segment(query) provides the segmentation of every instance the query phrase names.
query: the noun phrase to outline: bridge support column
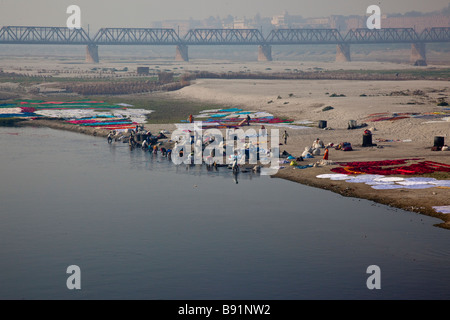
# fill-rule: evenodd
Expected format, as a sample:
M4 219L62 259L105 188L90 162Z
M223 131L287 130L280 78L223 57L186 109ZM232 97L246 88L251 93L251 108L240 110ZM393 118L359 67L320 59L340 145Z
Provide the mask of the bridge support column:
M410 62L414 65L417 66L427 66L426 57L426 44L424 43L412 43L411 50Z
M258 48L258 61L272 61L272 47L269 45L260 45Z
M189 61L188 50L188 46L186 45L177 45L176 49L176 53L175 60L178 61L183 61L187 62Z
M341 43L337 45L336 56L336 62L349 62L351 61L350 50L350 45L345 43Z
M87 46L86 51L86 60L84 60L88 63L99 63L98 46L99 45L91 44Z

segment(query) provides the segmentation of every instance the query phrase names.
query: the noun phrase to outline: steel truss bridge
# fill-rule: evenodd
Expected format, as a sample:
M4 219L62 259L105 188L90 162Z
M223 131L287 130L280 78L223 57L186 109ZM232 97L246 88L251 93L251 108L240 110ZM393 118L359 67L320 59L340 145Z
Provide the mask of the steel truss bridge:
M71 29L64 27L3 26L0 30L0 44L47 44L88 45L88 54L94 55L93 60L98 60L97 46L102 45L176 45L178 60L188 60L187 51L187 46L196 45L258 45L260 50L260 60L271 60L271 45L302 45L331 44L338 45L338 55L343 55L344 60L350 60L349 51L349 45L366 44L407 43L413 44L413 54L419 54L425 61L425 43L435 43L450 42L450 28L428 28L417 34L413 28L356 29L348 31L344 36L336 29L274 29L266 36L258 29L190 29L182 38L174 29L164 28L102 28L92 37L83 29Z

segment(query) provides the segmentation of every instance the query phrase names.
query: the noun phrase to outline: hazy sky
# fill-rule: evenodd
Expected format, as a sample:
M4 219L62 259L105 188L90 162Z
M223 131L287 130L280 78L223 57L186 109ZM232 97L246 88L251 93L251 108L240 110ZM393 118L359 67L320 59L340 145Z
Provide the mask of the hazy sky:
M382 13L404 13L410 11L428 12L441 9L449 4L449 0L333 0L0 0L0 26L11 25L66 26L66 21L69 16L66 12L67 7L72 4L80 6L82 15L82 26L86 27L88 23L93 30L102 27L147 27L151 22L172 19L202 19L213 16L225 17L229 15L240 17L253 17L259 13L262 17L277 15L286 11L292 15L300 15L304 17L316 17L333 15L365 15L366 8L370 5L375 4L380 6Z

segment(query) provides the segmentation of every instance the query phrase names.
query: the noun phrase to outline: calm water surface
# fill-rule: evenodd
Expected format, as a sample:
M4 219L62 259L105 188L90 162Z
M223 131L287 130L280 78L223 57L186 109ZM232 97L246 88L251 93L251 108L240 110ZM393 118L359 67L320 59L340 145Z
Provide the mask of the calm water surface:
M131 151L124 143L108 145L105 139L49 129L15 128L0 128L0 299L313 299L450 299L450 231L433 227L439 220L357 199L346 198L328 191L308 187L287 181L240 172L236 181L229 170L221 167L218 172L208 172L203 168L176 166L166 160L138 150ZM71 291L66 288L66 268L77 264L81 269L81 290ZM381 290L368 290L366 268L377 264L381 269Z

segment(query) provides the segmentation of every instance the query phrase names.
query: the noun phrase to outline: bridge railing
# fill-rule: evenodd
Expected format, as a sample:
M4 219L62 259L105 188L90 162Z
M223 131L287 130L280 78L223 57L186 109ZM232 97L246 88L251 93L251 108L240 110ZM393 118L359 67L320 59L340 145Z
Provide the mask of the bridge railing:
M156 28L101 28L94 37L93 42L97 44L111 44L118 45L123 44L146 45L170 45L179 44L181 41L174 29Z
M266 41L260 30L256 29L192 29L184 36L183 41L186 45L190 44L197 45L221 45L226 44L231 45L262 44Z
M335 44L343 42L343 38L337 29L276 29L271 31L265 40L269 44L319 44L317 43L323 44L324 43Z
M420 36L420 39L425 42L450 42L450 28L429 28L431 29L427 29L423 30Z
M344 38L344 42L349 43L412 43L421 41L419 37L413 28L391 28L373 29L362 28L358 29L354 29L350 30Z
M64 27L41 27L19 26L5 26L0 29L0 42L5 43L44 44L87 44L91 42L91 39L84 29L71 29Z
M5 44L86 44L109 45L239 45L291 45L314 44L335 44L339 43L356 44L385 43L450 42L450 28L432 28L426 29L419 35L411 28L385 28L372 30L365 28L351 30L344 36L336 29L274 29L265 38L260 30L256 29L190 29L183 38L173 29L155 28L101 28L94 37L90 38L84 29L71 29L64 27L6 26L0 28L0 43Z

